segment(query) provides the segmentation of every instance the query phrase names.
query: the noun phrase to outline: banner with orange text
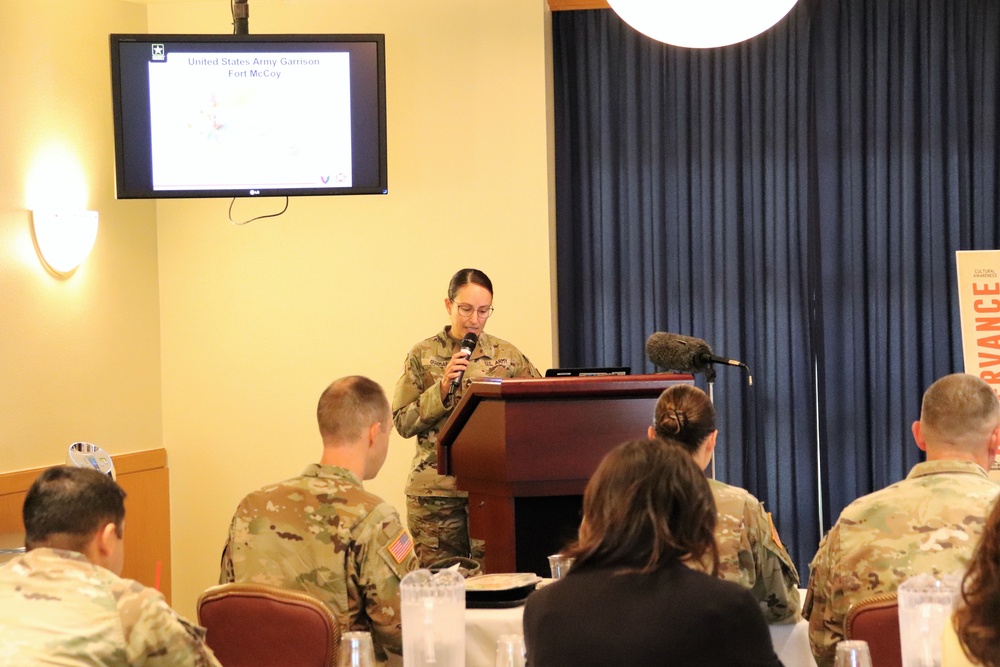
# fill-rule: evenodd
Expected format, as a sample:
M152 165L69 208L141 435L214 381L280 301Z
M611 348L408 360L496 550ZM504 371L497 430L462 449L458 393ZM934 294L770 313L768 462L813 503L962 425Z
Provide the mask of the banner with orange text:
M983 250L979 251L956 251L956 258L960 312L965 372L979 376L993 387L1000 396L1000 250ZM991 477L1000 480L1000 461L995 461L990 473Z

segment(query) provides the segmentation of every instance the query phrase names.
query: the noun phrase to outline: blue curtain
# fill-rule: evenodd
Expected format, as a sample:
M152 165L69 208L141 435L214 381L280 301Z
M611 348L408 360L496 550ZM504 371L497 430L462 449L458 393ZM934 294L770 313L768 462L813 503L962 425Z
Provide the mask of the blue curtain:
M823 527L852 499L903 477L919 455L908 434L924 388L935 378L961 368L953 256L956 249L996 247L998 231L997 58L1000 53L1000 2L928 1L802 0L779 25L746 43L718 49L690 50L659 44L635 32L609 10L562 12L553 15L556 131L557 237L560 361L564 365L628 365L637 373L657 370L644 356L644 339L655 330L703 337L717 354L746 361L754 375L752 387L736 369L720 368L713 388L720 419L717 477L749 489L769 507L804 579Z
M814 26L815 120L816 214L812 230L819 248L815 351L819 364L820 428L829 520L851 499L899 480L920 457L908 431L918 415L923 391L936 377L963 369L954 254L959 249L997 248L1000 209L998 205L998 58L1000 54L1000 2L926 1L920 2L819 2Z

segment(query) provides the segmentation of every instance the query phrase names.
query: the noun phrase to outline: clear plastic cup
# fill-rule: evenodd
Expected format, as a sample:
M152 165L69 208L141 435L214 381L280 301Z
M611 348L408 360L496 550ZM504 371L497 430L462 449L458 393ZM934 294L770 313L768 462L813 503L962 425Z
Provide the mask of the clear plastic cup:
M559 554L556 554L548 556L552 580L556 580L560 579L566 575L570 569L575 559Z
M342 633L338 655L337 667L376 667L372 638L369 632L354 631Z
M835 667L872 667L872 663L869 646L866 641L858 640L845 640L838 643L836 648Z
M523 636L518 634L503 634L498 639L495 663L495 667L525 667L525 647Z

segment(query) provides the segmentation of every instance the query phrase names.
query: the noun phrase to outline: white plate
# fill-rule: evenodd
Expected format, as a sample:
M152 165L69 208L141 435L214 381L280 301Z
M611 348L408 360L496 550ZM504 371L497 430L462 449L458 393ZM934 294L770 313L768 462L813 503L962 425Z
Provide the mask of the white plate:
M466 579L465 583L467 591L501 591L522 588L534 585L541 581L541 577L533 573L511 573L507 574L490 574L473 577Z

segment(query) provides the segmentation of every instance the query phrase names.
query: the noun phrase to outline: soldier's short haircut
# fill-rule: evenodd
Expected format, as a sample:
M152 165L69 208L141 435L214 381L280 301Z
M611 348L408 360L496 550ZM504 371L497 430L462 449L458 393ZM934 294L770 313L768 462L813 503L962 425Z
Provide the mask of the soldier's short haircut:
M697 452L702 443L716 428L716 413L711 401L704 391L693 385L679 384L670 387L663 391L656 404L653 424L656 435L662 439L671 439L680 443L690 454Z
M971 374L957 373L938 378L926 391L923 397L921 411L921 427L929 444L949 444L966 449L977 449L986 443L992 432L1000 423L1000 401L992 388L985 381Z
M319 400L317 408L317 416L320 432L324 440L336 443L348 442L361 436L363 431L379 421L387 428L391 418L389 403L381 386L368 378L361 376L348 376L335 381L324 391Z
M107 475L94 469L60 466L45 470L33 483L26 496L22 512L26 535L26 548L31 549L56 543L59 547L82 551L95 533L110 522L115 524L118 535L122 537L125 512L124 499L126 495L123 489Z
M486 274L478 269L470 268L464 268L455 273L449 284L448 291L448 298L453 301L456 297L459 289L468 284L476 284L486 289L493 296L493 290L492 282Z
M563 552L577 559L574 568L603 566L617 568L621 571L651 572L679 562L695 562L714 575L718 572L718 548L715 537L716 507L708 481L691 456L678 442L670 440L627 441L607 454L587 484L583 502L583 517L576 542Z

